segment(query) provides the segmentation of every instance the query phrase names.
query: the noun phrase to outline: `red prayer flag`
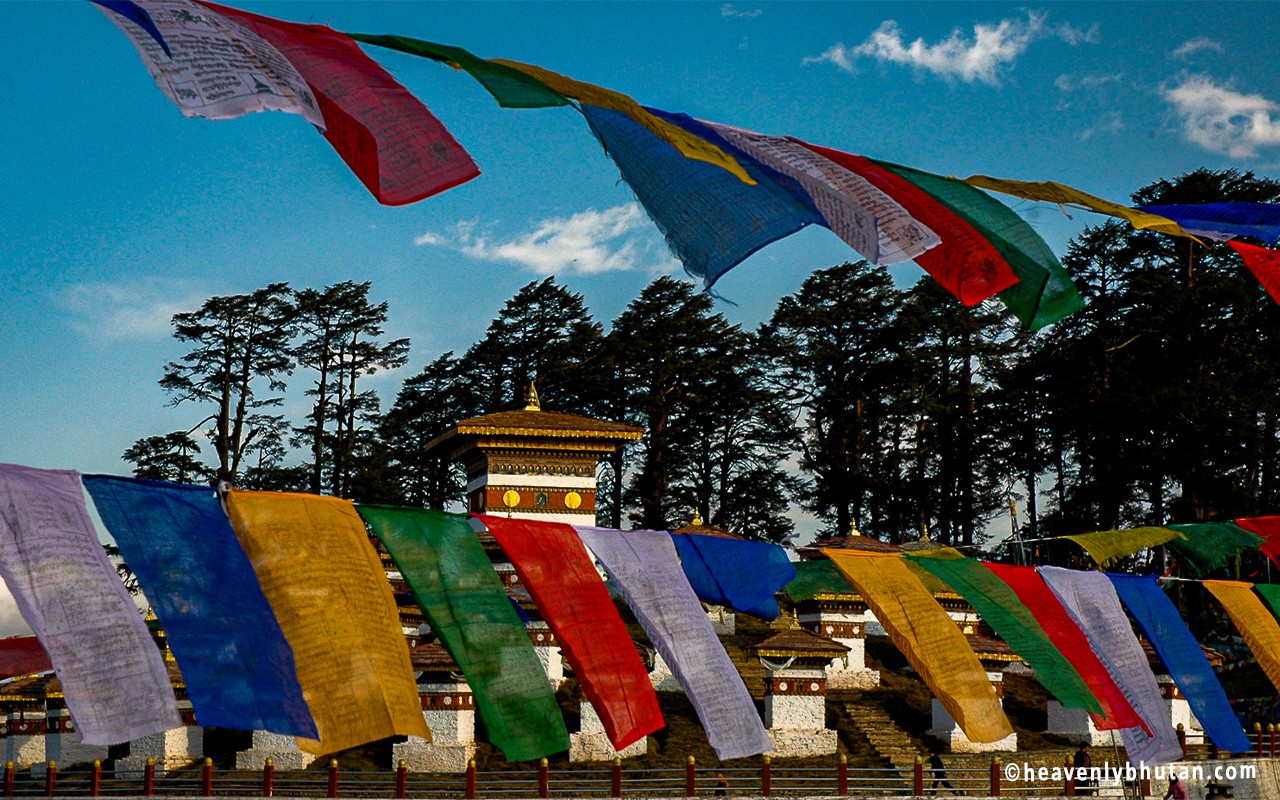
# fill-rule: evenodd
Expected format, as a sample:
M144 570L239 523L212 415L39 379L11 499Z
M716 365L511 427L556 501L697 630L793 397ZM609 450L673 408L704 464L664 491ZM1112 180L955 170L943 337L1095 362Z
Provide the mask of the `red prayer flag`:
M470 156L431 112L377 63L370 59L351 38L326 26L287 22L200 0L202 4L260 35L287 57L314 92L325 121L324 136L380 203L391 205L410 204L470 180L480 173Z
M476 515L501 546L562 649L591 704L596 711L613 746L619 751L665 725L656 696L641 658L578 533L567 524Z
M934 279L966 305L972 306L1017 283L1018 279L1012 268L991 242L971 225L948 209L926 192L905 179L862 157L792 139L798 143L862 177L903 206L910 215L934 231L941 239L941 244L914 257L914 261Z
M1085 635L1034 568L1004 564L984 563L987 568L1013 589L1019 599L1033 614L1053 643L1068 660L1093 691L1103 708L1104 716L1090 713L1096 727L1100 730L1140 727L1150 735L1150 730L1133 708L1105 666L1093 651Z
M0 639L0 679L7 679L15 676L47 671L52 669L51 661L36 636L19 636Z
M1234 520L1235 524L1260 537L1263 541L1259 549L1280 567L1280 516L1265 516L1267 517L1239 518Z
M1261 284L1274 301L1280 303L1280 251L1269 249L1235 240L1231 240L1226 243L1239 254L1247 267Z

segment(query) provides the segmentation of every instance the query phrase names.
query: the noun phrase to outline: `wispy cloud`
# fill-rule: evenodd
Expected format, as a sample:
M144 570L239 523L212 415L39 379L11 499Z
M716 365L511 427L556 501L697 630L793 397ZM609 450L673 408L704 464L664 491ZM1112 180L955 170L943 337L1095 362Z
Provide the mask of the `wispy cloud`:
M1259 148L1280 146L1280 104L1260 95L1240 93L1202 74L1184 77L1179 84L1163 91L1164 98L1171 104L1182 119L1186 139L1208 150L1235 158L1247 158L1257 156Z
M1171 59L1185 60L1198 53L1206 51L1211 51L1219 53L1223 53L1223 45L1218 41L1205 37L1196 37L1187 41L1169 53Z
M60 304L71 314L72 326L93 339L117 341L154 339L168 337L171 332L170 322L173 315L198 308L208 296L208 292L185 284L155 279L135 281L127 284L89 283L73 285L60 296Z
M1125 77L1123 73L1091 73L1081 74L1067 73L1059 76L1054 83L1056 88L1065 93L1072 93L1078 91L1089 91L1096 90L1109 85L1120 83Z
M905 65L946 79L1000 86L1001 73L1011 68L1034 41L1049 39L1058 39L1072 45L1097 41L1098 26L1082 29L1064 23L1049 25L1044 14L1031 12L1025 19L1005 19L994 25L974 24L972 37L957 28L945 39L931 45L920 37L907 44L897 21L887 19L862 43L853 47L838 43L820 55L804 59L804 63L830 63L847 72L855 72L855 59L868 58L881 62Z
M753 18L761 16L764 12L763 8L743 9L738 9L731 3L724 3L720 8L720 13L723 18Z
M590 209L564 217L553 217L538 222L530 232L510 239L498 240L477 231L478 225L475 221L459 222L449 236L430 232L416 238L414 244L450 247L474 258L489 261L514 263L539 274L592 275L613 271L644 270L669 270L673 263L669 256L661 252L659 242L642 210L636 202L601 210Z

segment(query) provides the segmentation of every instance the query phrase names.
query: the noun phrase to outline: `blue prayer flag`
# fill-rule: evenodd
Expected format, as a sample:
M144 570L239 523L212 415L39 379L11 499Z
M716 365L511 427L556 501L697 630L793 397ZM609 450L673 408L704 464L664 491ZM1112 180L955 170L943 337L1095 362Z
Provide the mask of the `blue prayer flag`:
M779 615L779 609L775 595L796 577L796 570L783 549L775 544L700 534L672 534L686 576L700 600L709 603L728 606L737 611L751 614L766 620L773 620Z
M1213 233L1234 236L1249 236L1273 244L1280 240L1280 205L1249 202L1219 202L1202 204L1149 205L1138 207L1143 211L1165 217L1174 221L1189 232L1206 235Z

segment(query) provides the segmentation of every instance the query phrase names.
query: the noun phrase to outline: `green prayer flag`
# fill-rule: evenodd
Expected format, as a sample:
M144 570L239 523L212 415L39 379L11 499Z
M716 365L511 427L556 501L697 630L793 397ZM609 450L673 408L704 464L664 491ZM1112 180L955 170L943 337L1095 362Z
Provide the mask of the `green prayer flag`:
M1036 330L1059 320L1083 308L1084 304L1072 280L1043 239L1024 221L1006 206L978 189L958 180L882 161L874 162L911 182L988 238L1019 278L1018 283L1000 292L997 296L1028 329Z
M1280 584L1254 584L1254 589L1263 599L1274 615L1280 620Z
M783 591L795 602L811 600L821 595L836 594L856 594L857 590L841 570L831 560L825 559L801 561L794 563L796 577L787 584Z
M1005 642L1033 668L1040 683L1066 707L1085 709L1095 714L1103 714L1102 706L1079 673L1053 643L1027 606L1023 604L1012 588L979 562L963 556L952 548L914 552L904 554L909 563L926 571L945 583L962 596Z
M1213 522L1206 523L1169 524L1164 527L1183 533L1185 538L1170 541L1167 546L1188 561L1200 575L1223 567L1242 549L1258 549L1262 543L1262 538L1232 522Z
M429 42L409 37L393 35L345 34L356 41L379 46L457 66L471 75L505 108L538 108L569 105L569 99L533 77L513 68L483 59L462 48Z
M418 508L360 505L358 510L391 555L432 628L458 664L472 690L491 743L500 748L508 761L525 761L568 750L569 740L563 719L546 674L535 653L526 630L481 545L465 516Z

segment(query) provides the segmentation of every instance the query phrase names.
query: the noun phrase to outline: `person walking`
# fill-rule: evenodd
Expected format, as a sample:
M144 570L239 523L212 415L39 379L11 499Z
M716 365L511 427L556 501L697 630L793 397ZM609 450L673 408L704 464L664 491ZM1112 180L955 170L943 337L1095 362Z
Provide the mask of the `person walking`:
M1093 788L1089 772L1092 767L1092 762L1089 741L1084 741L1080 745L1073 758L1075 791L1078 796L1089 796L1093 794Z
M727 791L729 784L723 772L715 772L715 786L714 795L718 797L723 797L727 795Z
M936 748L930 748L929 765L933 778L931 789L931 794L936 796L940 785L953 794L957 794L956 790L949 782L946 775L945 766Z

